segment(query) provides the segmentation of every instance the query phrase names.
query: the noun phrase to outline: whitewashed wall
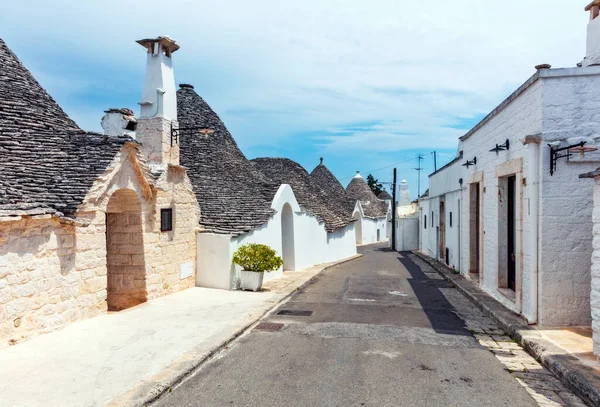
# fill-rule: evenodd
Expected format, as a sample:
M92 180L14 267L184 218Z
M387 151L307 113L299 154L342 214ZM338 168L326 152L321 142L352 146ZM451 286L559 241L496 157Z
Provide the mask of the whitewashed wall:
M439 224L439 196L444 194L446 213L446 245L450 250L449 264L468 276L469 268L469 186L471 182L482 181L483 232L482 271L479 279L482 288L511 309L535 319L536 304L532 302L533 286L537 281L531 264L533 251L538 249L532 245L533 226L538 225L541 250L537 251L539 268L539 323L563 325L589 323L589 273L591 253L591 208L592 184L578 179L579 174L598 167L598 153L587 154L585 161L576 156L567 163L565 159L560 160L555 175L551 177L549 173L549 148L546 143L561 140L563 146L586 139L593 145L600 132L600 122L594 113L600 106L600 69L593 67L542 71L521 89L488 120L483 122L471 135L459 144L459 150L464 152L460 162L430 177L430 197L420 201L420 250L433 257L438 256L436 229ZM499 247L505 235L500 226L499 215L505 210L498 205L500 193L499 176L517 172L517 289L513 296L499 288ZM541 184L534 183L535 177L530 180L530 165L531 150L538 154L537 176L541 178ZM497 153L488 151L497 144L502 144L510 139L510 150ZM526 135L541 137L541 144L523 144ZM536 203L535 196L540 197L539 217L533 218L531 205ZM477 164L467 169L460 165L465 161L477 157ZM453 211L453 224L460 228L449 227L449 211ZM456 190L458 178L463 178L463 188ZM423 215L427 215L427 230L423 226ZM432 210L434 214L434 227L430 227Z
M600 153L588 153L583 161L577 154L568 161L560 159L554 176L549 175L549 148L546 144L555 140L564 140L564 145L586 140L590 146L600 137L600 118L597 113L600 108L600 69L596 67L550 70L543 82L543 102L544 108L542 125L544 141L542 154L541 207L542 222L540 226L541 247L540 266L540 321L546 324L575 325L588 325L591 319L589 298L591 277L590 273L592 249L591 240L592 233L593 181L578 178L579 174L595 170L599 163L590 159L598 160Z
M408 251L419 250L419 228L420 224L417 212L413 215L404 217L397 218L396 249L399 251Z
M283 250L282 239L282 210L285 205L290 205L293 211L294 255L294 270L300 270L319 264L343 259L356 255L354 223L330 233L326 232L325 225L312 215L302 212L289 185L282 185L273 199L272 206L275 212L274 216L266 223L260 227L246 234L233 238L231 236L199 233L197 243L198 273L197 282L199 286L227 289L237 288L238 284L240 268L231 264L232 255L240 246L250 243L258 243L265 244L271 247L281 255ZM284 273L281 269L276 271L265 274L265 281L281 277Z
M387 217L383 218L371 218L365 217L360 202L357 202L356 206L353 212L353 216L357 221L355 227L354 225L357 234L355 244L371 244L388 240L388 234L387 230L389 223ZM379 229L379 240L377 232Z

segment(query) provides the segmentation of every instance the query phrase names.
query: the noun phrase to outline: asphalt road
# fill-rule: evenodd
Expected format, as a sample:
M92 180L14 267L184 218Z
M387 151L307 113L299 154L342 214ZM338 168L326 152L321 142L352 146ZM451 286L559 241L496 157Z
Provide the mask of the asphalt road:
M280 331L253 330L158 402L159 407L208 406L445 406L477 407L498 406L538 406L535 402L491 353L479 345L439 289L453 289L443 280L430 278L405 254L394 253L379 246L361 247L364 257L328 270L282 305L263 321L284 324ZM276 314L283 311L313 311L310 316Z

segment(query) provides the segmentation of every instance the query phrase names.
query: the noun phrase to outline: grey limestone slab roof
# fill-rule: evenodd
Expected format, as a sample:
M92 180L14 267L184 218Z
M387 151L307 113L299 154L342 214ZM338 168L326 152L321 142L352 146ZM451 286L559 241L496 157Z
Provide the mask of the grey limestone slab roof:
M214 130L214 133L205 136L197 132L181 131L180 136L180 164L188 169L187 173L200 206L201 214L200 224L209 232L237 236L248 232L267 222L273 215L271 204L278 187L261 172L254 167L244 155L220 118L211 108L195 91L191 85L180 85L177 95L179 128L193 127Z
M323 162L316 166L310 174L310 177L326 192L334 199L335 199L341 203L344 209L351 215L355 207L357 200L350 196L343 187L339 181L327 167Z
M68 216L74 214L94 182L104 172L124 143L134 141L127 137L114 138L81 130L40 85L1 38L0 40L0 214L7 215L53 213L59 212Z
M330 232L346 226L354 221L351 214L335 196L331 196L316 183L301 165L287 158L257 158L252 161L258 169L274 182L274 186L276 185L287 184L291 186L298 202L303 210L314 215L325 223L326 230Z
M388 190L383 190L378 196L377 194L377 198L381 200L391 200L393 199L391 195L386 191Z
M348 185L346 189L350 196L360 201L364 212L365 216L371 218L386 218L389 209L389 205L377 198L368 185L364 178L360 176L355 176Z

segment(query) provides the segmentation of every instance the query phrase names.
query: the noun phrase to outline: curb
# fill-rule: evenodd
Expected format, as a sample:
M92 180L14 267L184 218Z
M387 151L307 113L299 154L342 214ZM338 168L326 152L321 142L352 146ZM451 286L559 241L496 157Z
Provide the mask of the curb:
M436 260L417 251L411 252L430 265L444 278L455 285L458 290L488 316L494 320L509 336L515 340L531 355L547 369L551 372L570 390L590 406L600 406L600 377L596 371L570 354L565 354L564 350L541 336L540 332L530 326L524 318L509 310L462 275L453 273L450 268Z
M311 283L325 271L331 268L357 259L363 257L362 253L328 265L310 278L289 292L272 304L255 318L234 332L226 339L206 353L195 359L193 358L182 361L174 361L172 365L164 370L175 370L171 375L167 374L168 377L158 382L148 382L141 384L112 400L107 406L112 407L122 406L143 407L149 406L156 402L166 393L170 392L176 386L195 373L207 362L223 350L235 340L247 332L260 320L283 302L302 289Z

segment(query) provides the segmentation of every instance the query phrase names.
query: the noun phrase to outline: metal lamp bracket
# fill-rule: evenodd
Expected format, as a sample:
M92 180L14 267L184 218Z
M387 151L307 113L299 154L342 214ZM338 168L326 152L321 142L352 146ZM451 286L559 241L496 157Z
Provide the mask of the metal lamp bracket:
M550 175L552 176L556 170L556 164L558 159L573 156L568 150L572 148L578 147L582 147L587 143L583 140L582 142L564 147L557 148L552 146L553 145L548 144L550 148ZM560 153L564 151L568 152L561 154Z
M477 159L475 156L472 160L468 160L461 166L466 166L464 167L468 168L477 164Z

